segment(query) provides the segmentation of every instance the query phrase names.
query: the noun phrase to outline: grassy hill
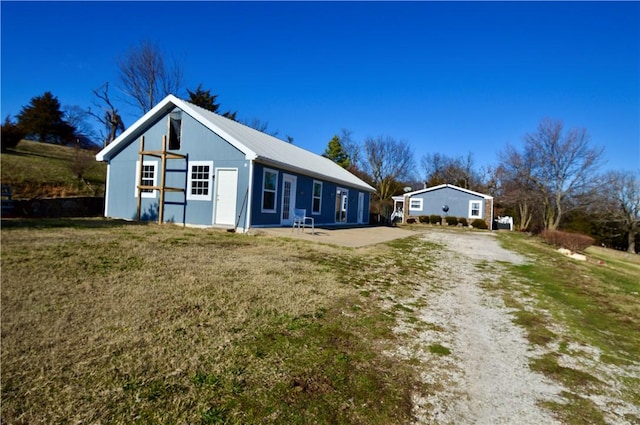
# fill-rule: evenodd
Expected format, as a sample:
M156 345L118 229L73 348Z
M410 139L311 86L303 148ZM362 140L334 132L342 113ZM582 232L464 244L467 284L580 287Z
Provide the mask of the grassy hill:
M95 152L79 148L41 143L27 140L21 140L15 149L1 153L0 159L1 169L1 183L11 185L14 199L28 199L37 197L104 196L106 176L106 164L95 161ZM78 178L76 171L83 168L82 177Z

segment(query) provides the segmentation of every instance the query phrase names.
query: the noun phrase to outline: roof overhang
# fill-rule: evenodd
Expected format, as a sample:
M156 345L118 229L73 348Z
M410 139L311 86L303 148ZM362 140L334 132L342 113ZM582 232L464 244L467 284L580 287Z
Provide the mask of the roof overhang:
M429 188L417 190L412 192L405 193L402 197L408 196L410 197L414 195L434 191L445 188L450 188L456 190L486 199L493 199L492 196L473 191L453 185L449 184L441 184L441 185L429 187Z
M255 162L265 165L276 167L282 170L289 171L297 173L316 178L320 180L327 181L338 184L371 192L376 192L375 188L363 182L365 184L359 184L355 182L349 182L345 180L313 172L314 171L293 166L289 164L257 156Z
M334 173L328 172L324 173L320 170L314 170L295 165L273 158L265 157L264 153L260 155L252 148L243 143L238 137L228 133L229 129L222 128L206 116L207 111L171 95L169 95L138 120L111 143L96 155L96 161L108 161L136 138L146 130L147 123L156 121L174 109L178 108L189 115L212 132L233 146L245 155L245 159L267 165L273 166L283 170L287 170L349 187L371 192L375 192L374 188L346 170L339 169ZM344 178L340 177L341 172L348 173Z
M188 103L172 95L168 95L158 104L140 118L111 143L106 147L96 154L96 161L108 161L120 148L125 146L138 134L145 123L156 120L160 118L176 107L182 110L204 125L210 130L234 146L235 148L244 153L247 160L253 160L258 156L253 152L222 130L214 126L194 108Z

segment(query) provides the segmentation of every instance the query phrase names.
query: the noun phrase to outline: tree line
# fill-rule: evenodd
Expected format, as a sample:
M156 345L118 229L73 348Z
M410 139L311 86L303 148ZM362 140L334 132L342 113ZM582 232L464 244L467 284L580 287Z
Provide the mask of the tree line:
M108 80L92 91L92 107L84 108L76 105L62 106L58 98L48 91L31 99L28 105L24 106L16 116L16 121L8 115L2 125L2 150L11 149L23 138L28 137L46 143L69 144L80 144L84 147L105 147L126 129L118 104L133 107L141 116L152 109L158 102L169 94L180 95L183 89L183 69L175 59L169 60L157 45L149 41L144 41L130 49L117 59L118 76L117 92L122 94L115 100L110 90L112 86ZM210 89L203 89L201 82L194 90L186 89L188 100L196 105L275 136L279 132L268 130L268 123L255 117L247 120L238 120L237 111L221 111L217 95L212 93ZM96 121L100 130L96 132L92 121ZM292 142L292 136L286 136L287 141Z
M442 153L429 153L420 158L420 167L416 163L409 142L388 136L368 137L360 143L354 142L351 131L343 130L329 141L323 155L362 178L376 189L372 199L372 212L388 218L393 207L393 196L401 195L407 191L444 184L451 184L474 191L493 195L496 215L508 215L514 217L517 230L535 232L561 229L590 235L603 244L635 253L640 231L640 176L637 171L617 171L599 172L603 162L604 149L591 145L586 129L566 129L560 120L543 119L536 130L524 135L520 146L507 145L498 154L498 165L494 167L476 168L471 152L465 156L452 157Z
M639 230L640 212L640 186L638 170L600 173L604 150L591 145L586 129L565 129L561 121L546 119L541 121L536 130L523 136L522 145L518 147L508 145L499 152L497 167L476 168L471 152L465 156L453 157L443 153L431 153L423 156L417 165L410 143L388 136L368 137L358 144L349 130L343 130L329 141L324 155L369 183L376 189L372 201L372 212L388 218L393 207L392 197L413 190L447 183L494 196L497 215L514 216L518 230L537 231L560 228L590 234L603 243L634 251ZM2 150L14 147L23 138L30 136L42 142L91 145L92 140L99 140L98 147L107 145L126 129L117 104L127 104L143 115L168 94L180 93L183 86L183 70L176 59L169 60L155 43L144 41L118 58L117 65L119 73L118 92L123 94L116 101L112 98L109 81L92 91L92 107L84 109L78 106L63 106L50 91L35 97L17 115L17 122L7 116L2 127ZM200 83L194 90L186 89L189 102L237 121L237 111L222 111L218 97ZM267 122L255 118L241 122L260 131L276 136L278 131L269 131ZM95 134L89 119L97 121L102 129L99 135ZM286 135L286 140L293 143L293 137Z

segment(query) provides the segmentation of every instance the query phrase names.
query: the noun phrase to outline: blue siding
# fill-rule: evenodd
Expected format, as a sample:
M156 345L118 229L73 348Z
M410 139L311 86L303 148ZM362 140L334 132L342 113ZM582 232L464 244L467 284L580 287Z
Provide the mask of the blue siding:
M136 219L137 215L135 191L136 179L136 164L138 160L139 140L141 135L145 135L145 150L162 150L162 136L167 133L167 115L143 128L109 163L109 176L108 199L106 215L110 217ZM238 210L242 205L249 181L249 162L245 158L244 154L187 114L182 112L182 133L180 149L173 152L188 156L188 161L213 161L214 169L224 167L238 169L238 194L236 202ZM212 193L212 201L187 200L184 193L165 192L165 221L201 225L212 225L215 194ZM167 159L166 186L186 188L188 175L188 165L186 160ZM142 198L143 220L157 220L159 197L159 192L155 198ZM160 172L161 162L160 158L145 156L145 161L157 162L157 184L160 185ZM240 224L245 224L246 206ZM210 190L215 191L215 180Z
M251 215L251 225L268 226L275 226L280 224L282 189L283 179L282 172L272 167L265 167L260 164L254 164L253 187L251 201L252 208ZM279 172L278 173L276 183L275 204L276 208L275 212L262 212L262 193L264 173L265 168Z
M469 200L481 201L481 216L484 216L484 199L485 198L448 187L444 187L433 191L429 191L413 195L410 199L423 199L423 206L422 210L415 210L409 209L409 216L432 215L460 217L469 218ZM444 204L450 208L447 212L443 211ZM405 208L410 207L410 203Z
M167 159L166 186L187 189L189 168L189 163L193 161L213 161L213 169L229 168L238 170L235 219L239 218L239 226L245 228L248 205L252 208L250 226L281 226L283 175L288 174L296 176L295 208L306 208L307 214L314 217L317 225L335 223L336 190L338 186L334 183L254 162L253 182L249 182L252 166L243 153L186 113L182 111L181 136L181 147L170 152L186 155L188 159ZM129 143L121 147L110 156L106 216L116 218L137 220L137 198L135 194L136 178L136 164L139 159L140 136L145 136L145 150L161 151L162 137L168 133L168 113L157 120L148 122L131 135ZM165 192L164 221L209 226L213 225L216 206L216 172L211 188L211 200L188 200L185 193ZM263 171L265 167L277 170L276 212L262 212ZM346 186L340 186L349 190L347 225L358 223L358 193L364 193L363 222L368 223L370 193ZM142 219L146 221L157 221L160 195L157 191L154 198L142 197ZM321 214L312 214L314 180L323 182ZM145 156L143 161L156 163L156 185L161 186L161 158ZM253 195L249 203L245 196L249 193ZM249 191L249 184L254 184L253 190Z
M296 175L296 185L295 208L303 208L307 210L307 215L314 218L316 225L330 225L336 222L335 215L336 191L339 186L349 190L347 224L356 224L358 217L358 196L360 192L364 193L363 222L368 224L369 214L369 192L330 182L316 178L295 173L267 165L256 163L254 169L254 189L252 195L252 207L251 226L281 226L282 204L283 174ZM262 195L264 168L277 171L278 175L276 197L276 212L262 212ZM313 196L313 181L322 181L322 193L320 214L312 214Z

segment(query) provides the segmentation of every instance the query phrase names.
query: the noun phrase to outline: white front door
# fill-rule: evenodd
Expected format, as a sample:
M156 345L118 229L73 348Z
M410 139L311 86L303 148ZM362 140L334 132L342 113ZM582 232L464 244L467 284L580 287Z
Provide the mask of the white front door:
M216 192L214 208L214 224L219 225L227 225L234 226L236 218L237 189L238 179L238 169L233 169L220 168L216 170Z
M364 193L360 192L358 194L358 223L363 223L364 221Z
M296 198L296 189L297 177L289 174L284 174L283 179L282 202L281 225L293 225L293 220Z

